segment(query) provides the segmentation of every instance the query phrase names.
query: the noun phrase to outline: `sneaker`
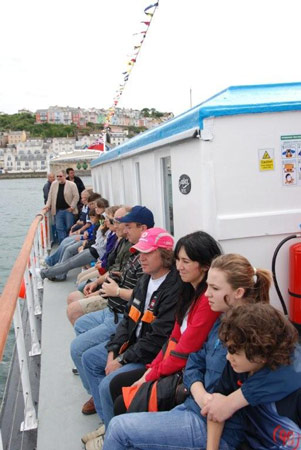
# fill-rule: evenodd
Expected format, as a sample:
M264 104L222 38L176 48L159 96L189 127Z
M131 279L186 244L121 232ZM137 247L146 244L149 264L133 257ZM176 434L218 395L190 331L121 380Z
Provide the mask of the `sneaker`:
M88 450L102 450L103 448L104 441L104 437L102 436L100 436L96 438L88 441L85 446L85 449Z
M95 414L96 412L94 401L92 396L83 406L82 408L82 412L84 415L88 415Z
M40 267L45 268L46 268L47 270L48 266L45 259L43 258L41 258L40 261Z
M46 273L46 269L40 269L40 276L43 281L45 278L47 278Z
M86 434L82 436L81 441L85 444L89 441L97 438L104 435L105 433L105 426L102 422L99 427L96 430Z

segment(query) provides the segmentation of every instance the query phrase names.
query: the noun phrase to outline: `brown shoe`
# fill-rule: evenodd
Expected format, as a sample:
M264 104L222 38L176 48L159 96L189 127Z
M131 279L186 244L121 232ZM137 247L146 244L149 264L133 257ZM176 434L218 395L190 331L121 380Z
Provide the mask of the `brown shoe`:
M96 411L94 403L93 397L92 397L83 405L82 409L82 413L86 415L96 414Z

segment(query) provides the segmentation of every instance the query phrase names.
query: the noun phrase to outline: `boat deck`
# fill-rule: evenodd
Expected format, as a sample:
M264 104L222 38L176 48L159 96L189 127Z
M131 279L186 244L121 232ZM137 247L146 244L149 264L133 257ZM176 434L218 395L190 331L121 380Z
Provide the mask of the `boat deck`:
M73 329L66 316L66 299L68 294L75 289L75 279L78 269L69 272L66 282L52 282L46 279L44 285L42 328L42 345L40 391L39 399L38 416L39 421L37 450L75 450L84 448L80 438L84 434L97 428L99 423L97 415L85 416L81 413L82 405L89 397L82 386L80 378L72 373L73 363L70 356L69 348L74 335Z

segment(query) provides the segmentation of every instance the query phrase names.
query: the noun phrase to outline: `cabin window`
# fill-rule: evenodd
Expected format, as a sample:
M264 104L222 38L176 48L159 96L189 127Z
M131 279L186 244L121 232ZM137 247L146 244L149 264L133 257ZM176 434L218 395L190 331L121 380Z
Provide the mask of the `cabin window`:
M139 162L135 162L135 166L136 184L137 200L137 204L140 205L142 204L141 193L141 187L140 170L140 164Z
M168 155L168 157L161 158L162 170L163 188L164 200L163 205L164 209L165 227L173 236L174 234L173 206L172 185L171 159Z

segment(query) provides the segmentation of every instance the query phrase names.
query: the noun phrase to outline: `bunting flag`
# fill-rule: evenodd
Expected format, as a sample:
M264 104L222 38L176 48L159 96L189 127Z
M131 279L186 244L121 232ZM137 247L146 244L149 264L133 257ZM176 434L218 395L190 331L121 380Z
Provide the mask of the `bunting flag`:
M140 22L147 27L146 30L141 31L133 34L133 36L142 36L142 40L134 45L134 50L129 57L130 58L127 64L128 67L126 71L122 72L123 79L123 83L118 86L120 87L116 90L114 98L112 107L109 109L105 119L105 123L104 124L105 128L109 126L112 118L114 116L116 109L124 90L134 66L136 64L138 56L140 52L150 26L157 8L159 5L159 0L157 2L149 5L144 9L144 13L147 17L147 19ZM104 150L103 149L98 150Z

